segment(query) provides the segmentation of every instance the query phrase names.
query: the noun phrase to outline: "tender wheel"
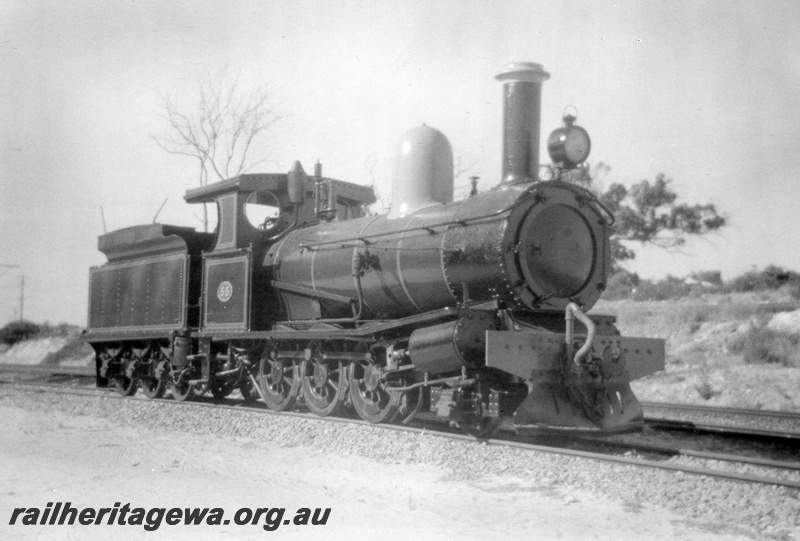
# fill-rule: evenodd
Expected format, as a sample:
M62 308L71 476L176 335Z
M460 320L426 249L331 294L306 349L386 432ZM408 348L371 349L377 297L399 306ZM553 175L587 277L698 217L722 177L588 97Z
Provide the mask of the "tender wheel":
M174 399L179 402L190 400L194 398L196 385L189 384L187 380L181 380L179 376L172 376L176 379L173 379L171 391Z
M259 364L259 370L258 381L267 407L275 411L283 411L293 408L299 395L301 380L299 376L300 368L293 359L280 359L278 355L278 349L266 348Z
M386 382L380 367L366 361L357 361L350 364L349 377L349 383L350 395L354 408L361 418L372 423L391 422L399 412L401 393L390 393L386 387Z
M114 384L117 391L121 396L132 396L136 394L138 387L138 381L135 379L122 376L114 378Z
M341 361L326 361L320 358L315 359L313 358L301 364L301 381L302 394L309 409L318 416L326 416L336 414L342 409L347 393L347 377L345 363Z
M162 398L165 394L167 385L166 379L162 377L163 378L144 378L139 380L139 384L146 397L150 399L155 399Z
M152 377L148 377L140 378L139 385L146 396L150 399L157 399L161 398L165 395L169 378L169 365L167 360L158 360L157 356L155 359L151 359L151 362L156 363L155 368L152 373Z

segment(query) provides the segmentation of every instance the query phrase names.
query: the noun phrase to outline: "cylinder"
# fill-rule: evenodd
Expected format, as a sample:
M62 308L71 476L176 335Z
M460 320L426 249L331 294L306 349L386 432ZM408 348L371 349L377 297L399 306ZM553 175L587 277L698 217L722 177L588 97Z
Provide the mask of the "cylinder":
M541 84L550 77L540 64L525 62L510 64L506 70L496 76L497 80L504 81L503 89L504 95L503 146L503 165L501 185L537 180L539 163L539 144L541 97Z
M463 365L474 367L480 365L483 360L485 351L485 331L496 328L494 318L488 313L476 312L457 320L434 326L417 329L410 335L408 352L415 367L420 371L432 374L441 374L460 370Z

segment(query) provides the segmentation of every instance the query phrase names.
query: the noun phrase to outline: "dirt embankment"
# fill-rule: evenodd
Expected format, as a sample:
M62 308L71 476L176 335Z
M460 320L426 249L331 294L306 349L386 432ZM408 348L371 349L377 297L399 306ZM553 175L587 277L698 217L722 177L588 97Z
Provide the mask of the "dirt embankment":
M655 303L639 303L625 302L601 303L593 312L615 314L618 318L618 325L623 335L657 337L667 339L666 370L633 383L634 390L641 400L675 402L784 411L800 411L800 313L794 300L774 295L729 295Z
M17 343L12 346L0 345L0 364L54 364L66 366L89 366L93 359L94 353L90 346L80 341L76 334L71 334L67 336L53 336L33 339Z

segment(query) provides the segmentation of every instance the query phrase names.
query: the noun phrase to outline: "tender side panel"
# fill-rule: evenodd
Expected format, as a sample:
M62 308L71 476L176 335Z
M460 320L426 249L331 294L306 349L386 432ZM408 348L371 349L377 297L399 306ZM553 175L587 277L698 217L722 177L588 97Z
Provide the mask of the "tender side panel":
M103 330L128 331L172 329L186 326L186 315L189 257L185 254L176 254L149 259L117 264L111 264L90 270L90 281L89 330Z

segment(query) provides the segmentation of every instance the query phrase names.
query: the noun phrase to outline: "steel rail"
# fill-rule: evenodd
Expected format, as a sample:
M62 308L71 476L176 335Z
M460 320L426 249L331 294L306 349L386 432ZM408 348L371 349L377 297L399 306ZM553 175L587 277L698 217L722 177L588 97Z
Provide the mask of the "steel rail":
M96 371L94 367L65 366L57 365L36 365L22 364L0 363L0 372L8 372L30 374L59 375L67 375L92 377L96 376Z
M661 410L675 410L695 412L705 414L741 415L746 416L784 418L800 421L800 412L791 412L772 410L752 410L737 408L709 406L676 403L646 402L641 402L644 409Z
M615 447L636 451L685 456L707 460L715 460L725 462L733 462L780 469L795 470L800 471L800 462L791 462L757 458L740 455L702 451L640 443L621 442L596 438L577 438L573 440L597 445Z
M509 447L526 449L555 454L592 459L607 462L680 472L703 476L708 476L728 480L753 483L774 485L800 489L800 482L752 475L679 465L662 463L643 459L634 459L584 451L556 448L552 448L529 444L499 440L488 440L489 444L501 444Z
M386 424L374 424L363 420L334 417L326 417L322 418L310 413L286 412L275 412L262 405L243 404L235 406L214 401L192 401L180 402L170 399L140 399L107 393L93 395L105 399L119 399L132 398L138 401L168 403L173 405L207 407L262 413L298 418L320 422L331 422L372 427L409 433L425 434L473 443L481 443L555 455L589 459L602 462L649 468L717 478L724 480L786 487L800 490L800 482L782 479L671 464L641 459L635 459L585 451L566 449L497 439L479 440L473 436L443 432L423 428ZM36 385L22 382L2 382L11 385L21 384L23 392L32 392L27 388ZM87 393L76 393L60 389L61 394L76 394L82 396L93 396Z
M696 432L721 435L721 436L744 437L756 438L800 445L800 432L784 431L770 431L737 426L702 423L697 423L690 421L646 418L645 421L647 425L655 429L680 431L685 432Z

